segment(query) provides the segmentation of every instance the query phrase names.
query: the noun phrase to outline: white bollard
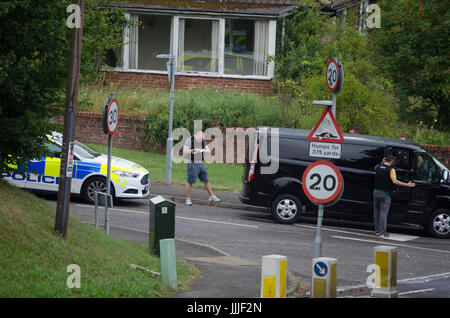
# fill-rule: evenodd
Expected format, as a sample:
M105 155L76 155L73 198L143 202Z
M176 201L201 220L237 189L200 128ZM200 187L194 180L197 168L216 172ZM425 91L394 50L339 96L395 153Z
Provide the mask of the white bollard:
M337 259L333 258L323 257L314 258L312 264L312 275L311 294L311 298L336 298L337 282Z
M261 287L261 298L286 298L287 273L287 257L280 255L267 255L262 257Z
M376 246L374 249L374 262L376 266L375 286L372 290L371 295L372 297L376 297L393 298L398 297L398 291L396 290L397 284L397 248L392 246Z

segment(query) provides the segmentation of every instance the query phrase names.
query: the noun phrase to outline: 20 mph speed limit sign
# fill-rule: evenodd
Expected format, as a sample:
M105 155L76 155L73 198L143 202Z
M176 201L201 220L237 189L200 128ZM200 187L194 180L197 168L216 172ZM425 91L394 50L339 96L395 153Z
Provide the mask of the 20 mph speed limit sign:
M344 185L343 179L341 174L335 165L327 161L316 161L308 166L303 174L302 181L302 188L307 197L314 203L318 205L323 204L329 206L335 203L340 197L343 191Z
M342 87L343 81L343 68L341 63L336 59L333 59L328 62L326 73L326 82L328 89L332 92L336 93L340 91Z

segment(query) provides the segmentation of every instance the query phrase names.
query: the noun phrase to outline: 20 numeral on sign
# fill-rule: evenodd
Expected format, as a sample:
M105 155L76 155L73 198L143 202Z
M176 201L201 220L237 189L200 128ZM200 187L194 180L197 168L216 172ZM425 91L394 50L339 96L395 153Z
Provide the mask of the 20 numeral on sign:
M329 174L330 175L326 175L323 179L323 188L327 191L332 191L335 189L336 185L337 182L335 177L334 176ZM317 186L321 183L322 179L322 176L316 173L311 175L310 179L316 178L316 182L311 185L310 188L312 190L321 190L321 187ZM331 180L331 186L329 186L329 180Z
M305 194L314 204L328 204L330 205L336 202L340 197L343 191L343 178L337 167L330 162L321 160L323 161L316 161L308 166L302 176L302 187Z

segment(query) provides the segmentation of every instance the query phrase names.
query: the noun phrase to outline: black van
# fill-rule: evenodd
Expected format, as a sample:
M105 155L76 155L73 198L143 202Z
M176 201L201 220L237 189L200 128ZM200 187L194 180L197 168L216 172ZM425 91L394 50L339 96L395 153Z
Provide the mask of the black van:
M395 165L398 179L404 182L413 181L417 184L415 188L397 187L393 193L390 211L388 217L388 223L407 223L423 225L435 237L450 238L450 184L449 169L418 145L409 141L373 136L344 134L345 141L341 146L341 155L339 159L323 159L309 156L310 142L307 138L310 131L298 129L263 127L257 127L251 135L246 152L246 162L244 172L243 189L240 195L240 201L246 204L269 208L274 218L283 223L295 223L301 215L317 215L317 207L303 193L301 181L303 173L307 166L316 160L328 160L338 167L344 179L344 191L339 201L326 209L325 217L373 222L373 195L375 167L388 154L394 154L397 159ZM261 136L267 136L268 159L277 161L276 156L272 156L270 146L276 132L279 142L278 171L271 174L262 174L261 169L269 164L267 160L261 161Z

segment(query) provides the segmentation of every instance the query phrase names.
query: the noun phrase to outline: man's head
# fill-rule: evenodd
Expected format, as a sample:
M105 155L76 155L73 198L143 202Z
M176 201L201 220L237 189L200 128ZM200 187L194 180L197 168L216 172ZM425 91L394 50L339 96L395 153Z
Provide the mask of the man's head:
M384 164L391 166L394 165L396 158L395 156L391 155L387 155L384 159Z
M201 131L197 131L199 132L195 133L194 137L197 142L199 142L203 141L204 137L204 133Z
M350 134L359 134L360 132L359 133L359 128L355 127L354 127L350 130Z

